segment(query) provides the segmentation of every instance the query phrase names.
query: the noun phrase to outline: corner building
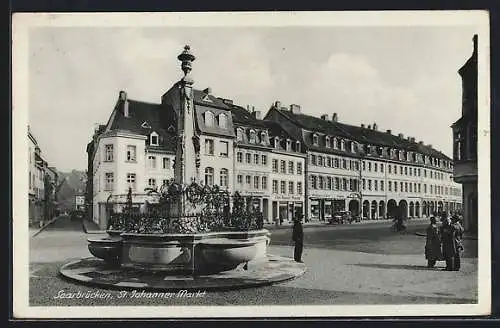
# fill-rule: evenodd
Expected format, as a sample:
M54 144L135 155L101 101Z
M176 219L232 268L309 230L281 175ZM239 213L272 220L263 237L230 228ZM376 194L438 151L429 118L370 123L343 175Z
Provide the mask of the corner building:
M451 126L453 130L454 156L454 181L462 185L463 202L464 206L463 210L464 228L470 231L477 232L478 220L478 183L477 160L477 145L478 111L477 86L478 73L477 60L477 48L478 36L474 34L473 41L473 52L471 56L459 70L458 72L462 80L462 100L461 117Z
M452 178L453 164L450 158L428 145L411 137L405 138L403 134L393 135L391 130L378 131L377 124L356 126L339 123L337 112L332 114L331 120L326 113L319 118L303 114L299 105L292 104L289 108L281 106L281 102L276 101L270 109L265 119L276 122L288 133L303 144L307 161L305 173L306 186L305 199L306 207L305 212L307 220L327 220L338 210L348 210L364 219L378 219L394 217L399 211L405 217L418 217L427 216L438 211L453 211L461 208L461 190Z

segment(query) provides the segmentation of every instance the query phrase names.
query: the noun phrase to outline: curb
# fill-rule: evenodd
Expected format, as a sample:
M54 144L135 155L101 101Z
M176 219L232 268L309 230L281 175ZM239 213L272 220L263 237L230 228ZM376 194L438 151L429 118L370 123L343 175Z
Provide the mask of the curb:
M30 237L33 238L35 237L48 227L50 225L58 219L59 219L60 216L58 216L52 219L46 224L42 227L36 232Z

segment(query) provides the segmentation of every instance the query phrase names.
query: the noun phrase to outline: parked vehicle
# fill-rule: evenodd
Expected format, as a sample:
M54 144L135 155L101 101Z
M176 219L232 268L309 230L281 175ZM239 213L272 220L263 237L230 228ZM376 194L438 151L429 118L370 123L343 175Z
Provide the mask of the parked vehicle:
M339 212L335 212L329 220L328 218L328 223L331 224L337 224L352 223L354 219L350 211L337 211Z

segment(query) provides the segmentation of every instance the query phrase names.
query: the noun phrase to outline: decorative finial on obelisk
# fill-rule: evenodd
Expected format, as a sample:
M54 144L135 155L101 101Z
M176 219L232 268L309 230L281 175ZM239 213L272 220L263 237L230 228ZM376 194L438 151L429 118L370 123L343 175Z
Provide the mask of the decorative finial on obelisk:
M195 57L190 51L190 47L191 46L187 45L184 47L184 51L180 54L179 54L177 58L182 62L181 67L182 71L184 72L185 78L188 76L192 69L192 63L195 59Z

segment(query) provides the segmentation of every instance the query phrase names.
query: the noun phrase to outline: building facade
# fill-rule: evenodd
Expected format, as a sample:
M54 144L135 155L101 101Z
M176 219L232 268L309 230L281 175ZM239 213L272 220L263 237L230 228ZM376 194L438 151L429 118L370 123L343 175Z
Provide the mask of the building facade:
M327 220L340 210L348 210L365 219L377 219L391 217L400 214L406 217L418 217L440 211L449 211L461 208L461 197L458 186L452 179L453 165L452 160L432 147L399 134L394 136L391 130L378 131L377 124L356 126L340 123L335 112L331 118L326 114L318 118L302 113L300 106L282 107L280 102L274 103L263 119L260 111L235 105L232 100L213 96L209 87L203 90L191 89L194 82L181 80L164 93L159 104L143 102L129 99L126 92L122 91L107 123L99 125L87 147L88 158L87 203L92 210L90 217L103 228L107 227L110 211L120 211L124 204L124 196L130 188L133 192L133 201L137 206L147 198L146 191L160 187L171 178L177 169L175 161L178 122L186 115L193 115L193 126L183 126L194 133L193 143L185 144L185 155L196 163L196 177L202 185L217 185L232 194L236 191L244 197L246 205L261 211L266 222L284 222L302 214L306 220ZM181 95L192 94L185 112L181 103ZM198 153L191 148L201 148Z
M42 152L38 144L28 125L28 146L29 168L29 226L41 226L55 215L56 187L58 179L57 170L53 167L49 167L47 162L42 156Z
M348 210L364 219L377 219L393 217L399 214L405 217L415 217L428 216L435 212L461 209L461 195L458 185L452 180L453 165L452 160L432 147L402 134L393 135L391 130L378 131L377 124L356 126L339 123L337 113L333 114L331 120L326 113L319 118L301 113L301 107L295 104L288 107L282 107L280 102L275 102L264 119L277 122L289 133L305 145L303 150L307 157L306 170L306 219L311 220L327 220L338 210Z
M453 154L454 164L453 178L455 182L460 183L462 188L463 201L463 216L465 229L471 231L477 232L478 218L478 207L477 203L478 191L477 158L477 131L478 125L477 78L478 71L477 64L477 48L478 36L474 34L473 41L473 52L471 56L462 67L458 71L462 80L462 102L461 117L452 125L454 150Z

